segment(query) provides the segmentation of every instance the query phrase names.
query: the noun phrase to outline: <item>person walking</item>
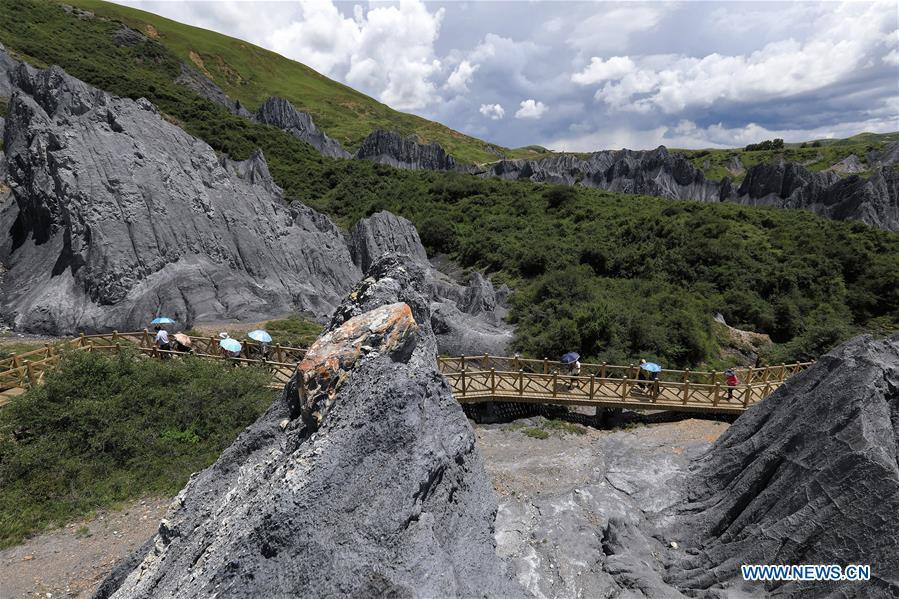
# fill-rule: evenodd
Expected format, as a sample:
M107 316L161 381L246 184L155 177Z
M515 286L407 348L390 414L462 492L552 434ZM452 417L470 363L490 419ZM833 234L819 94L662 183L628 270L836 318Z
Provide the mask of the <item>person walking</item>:
M727 399L732 401L733 397L733 391L735 387L739 384L739 380L734 370L735 369L727 369L725 372L725 376L726 384L728 388L727 393Z

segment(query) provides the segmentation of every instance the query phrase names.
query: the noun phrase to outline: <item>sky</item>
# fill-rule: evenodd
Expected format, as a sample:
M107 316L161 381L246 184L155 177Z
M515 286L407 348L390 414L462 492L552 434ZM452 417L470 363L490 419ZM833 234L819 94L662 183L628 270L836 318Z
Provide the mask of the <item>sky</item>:
M508 147L538 144L555 150L644 149L663 145L680 148L736 147L780 136L788 142L899 130L899 10L896 2L584 2L564 1L346 2L322 0L272 2L117 0L121 3L252 42L310 66L397 109L437 121L462 132Z

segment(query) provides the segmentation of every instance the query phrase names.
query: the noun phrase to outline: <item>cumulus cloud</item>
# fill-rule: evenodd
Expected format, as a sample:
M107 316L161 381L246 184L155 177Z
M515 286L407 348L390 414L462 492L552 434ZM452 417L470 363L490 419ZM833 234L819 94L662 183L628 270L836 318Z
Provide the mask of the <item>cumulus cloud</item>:
M618 80L635 69L637 67L630 57L614 56L606 60L596 57L591 58L591 62L582 72L573 74L570 79L576 83L583 85L595 84L602 81L611 80Z
M873 46L881 46L882 32L895 16L895 8L887 4L853 5L844 5L821 19L819 33L805 42L789 39L770 43L747 55L725 55L713 53L700 58L681 56L654 57L654 62L663 66L648 64L636 67L629 57L614 57L606 61L595 57L584 71L573 75L572 79L578 83L606 81L594 96L613 109L643 112L661 110L667 113L676 113L693 106L708 107L719 101L744 102L791 96L824 88L846 78L867 65Z
M520 119L539 119L547 112L548 108L544 103L533 99L528 99L520 102L520 109L515 114L515 118Z
M899 50L894 49L882 58L883 62L895 66L899 66Z
M505 110L500 104L496 103L497 104L481 104L479 111L482 115L493 120L499 120L503 118L505 114Z
M468 84L479 67L477 64L473 64L467 60L462 60L448 78L444 88L455 93L464 93L468 91Z

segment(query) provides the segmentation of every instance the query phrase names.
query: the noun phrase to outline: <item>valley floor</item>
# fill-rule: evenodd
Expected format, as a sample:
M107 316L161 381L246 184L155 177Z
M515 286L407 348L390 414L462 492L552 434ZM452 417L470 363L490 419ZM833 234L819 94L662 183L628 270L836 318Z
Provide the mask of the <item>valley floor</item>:
M610 514L635 502L645 509L662 507L666 482L682 474L688 460L708 448L727 427L726 423L694 419L605 431L536 417L503 424L475 425L477 441L497 493L499 508L496 528L499 554L509 559L520 583L537 596L574 596L591 584L604 584L603 575L585 562L598 542L597 531ZM154 533L170 499L144 499L128 504L125 508L34 537L22 545L0 551L0 597L87 597L119 559L124 558ZM600 504L614 502L611 507Z

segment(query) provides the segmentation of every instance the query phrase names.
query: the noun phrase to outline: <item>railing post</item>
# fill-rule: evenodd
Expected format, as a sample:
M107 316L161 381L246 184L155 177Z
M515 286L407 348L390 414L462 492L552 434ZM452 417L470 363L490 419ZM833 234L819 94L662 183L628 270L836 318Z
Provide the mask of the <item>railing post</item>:
M524 388L524 373L523 369L519 368L519 396L523 396Z
M463 398L466 394L466 372L464 368L461 371L461 391Z
M628 378L636 379L637 377L637 373L632 362L628 366L628 370L626 374Z
M548 374L549 370L548 363L548 358L544 356L543 363L543 374Z
M712 372L711 370L711 377L710 384L715 385L717 382L717 372L713 370Z
M753 378L754 372L754 368L750 366L747 372L745 384L751 384Z
M780 372L779 379L782 383L785 379L785 375L786 365L782 362Z
M483 357L481 366L482 370L487 370L489 366L489 354L485 353Z
M36 387L36 381L35 376L31 362L26 362L26 369L28 381L30 387Z
M552 396L554 399L557 395L558 370L557 370L553 372L552 385Z
M149 339L149 334L148 330L144 327L141 342L141 347L145 348L150 346Z
M86 345L86 338L84 332L81 332L80 335L80 347L85 347Z
M623 403L626 399L628 394L627 382L628 378L626 374L622 376L622 379L620 391L620 396Z
M490 379L491 397L495 398L496 394L495 372L495 368L490 368Z
M91 353L94 351L94 345L95 345L93 340L90 340L88 343L88 352Z
M682 381L683 383L687 383L689 381L690 369L685 369L682 376Z
M767 383L769 381L770 367L771 366L765 366L763 374L763 382Z
M717 407L718 403L719 403L720 393L720 384L719 382L715 382L715 387L713 401L713 406Z
M606 379L607 368L607 364L606 362L602 362L600 370L600 378L604 379L605 377Z
M689 386L690 382L688 378L687 380L684 381L683 388L683 399L682 403L686 406L688 404L689 394Z
M592 401L594 399L595 387L595 375L591 373L590 380L589 390L589 394L588 398Z
M463 354L460 359L460 368L464 373L465 367L465 357Z
M114 343L117 341L118 337L118 332L117 330L113 330L112 335L112 339Z

